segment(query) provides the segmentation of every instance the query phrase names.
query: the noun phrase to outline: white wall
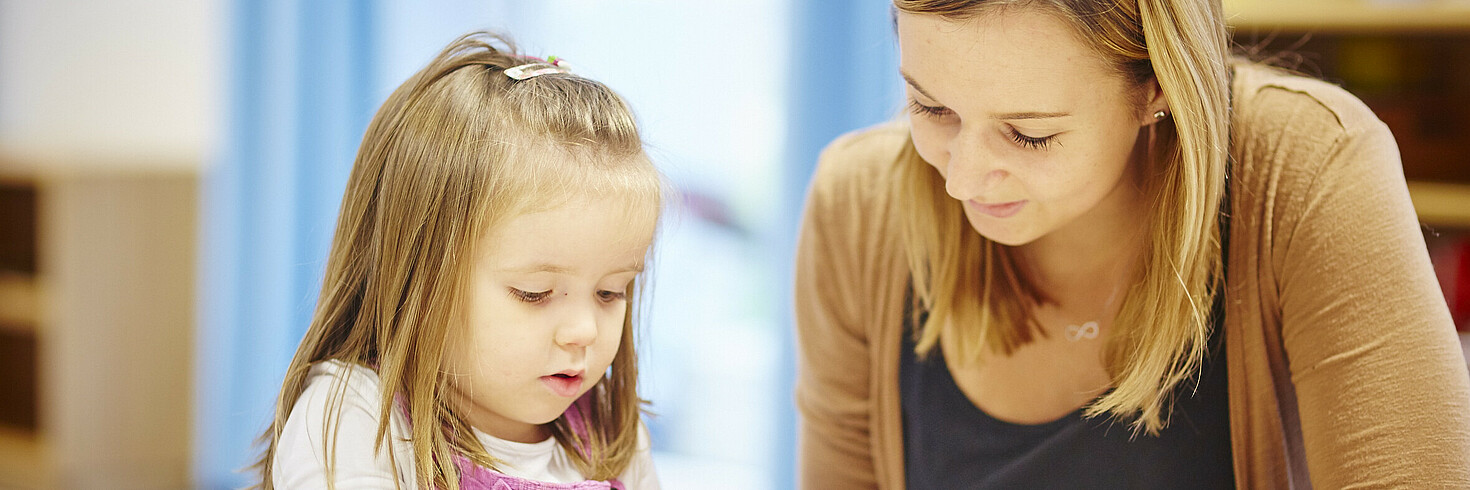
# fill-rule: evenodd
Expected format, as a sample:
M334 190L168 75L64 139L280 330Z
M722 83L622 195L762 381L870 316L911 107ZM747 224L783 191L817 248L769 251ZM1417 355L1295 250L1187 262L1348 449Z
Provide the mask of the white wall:
M195 264L199 173L213 156L223 128L228 29L224 0L0 0L0 176L35 182L41 194L40 277L33 280L41 290L43 323L36 332L40 351L40 440L32 446L32 480L60 488L185 488L189 481Z
M135 166L145 168L197 168L211 156L222 128L226 34L224 0L150 0L145 2L98 0L0 0L0 152L6 165L40 165Z

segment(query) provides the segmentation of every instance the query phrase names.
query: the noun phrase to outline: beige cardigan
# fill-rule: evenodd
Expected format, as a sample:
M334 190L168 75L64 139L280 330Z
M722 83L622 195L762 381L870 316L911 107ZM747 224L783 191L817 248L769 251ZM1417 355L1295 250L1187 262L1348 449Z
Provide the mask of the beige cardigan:
M1388 130L1359 100L1335 86L1250 65L1239 65L1233 83L1232 197L1225 321L1234 470L1239 488L1382 488L1470 487L1470 379L1409 198L1395 142ZM909 138L906 126L890 124L841 137L824 152L812 183L798 246L795 295L800 360L796 397L801 416L800 477L802 488L904 488L904 462L898 374L902 304L908 275L897 232L891 187L899 150Z

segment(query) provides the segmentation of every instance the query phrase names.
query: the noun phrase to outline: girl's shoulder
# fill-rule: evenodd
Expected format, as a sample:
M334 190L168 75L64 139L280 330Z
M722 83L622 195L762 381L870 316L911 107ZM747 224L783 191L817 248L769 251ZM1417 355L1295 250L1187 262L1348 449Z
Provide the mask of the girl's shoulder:
M337 415L328 412L345 412L354 411L370 416L374 433L379 419L379 408L382 397L381 383L376 371L368 367L338 360L330 360L317 363L310 368L303 391L292 410L293 418L299 411L308 421Z
M359 397L376 402L381 395L380 382L377 372L371 368L361 365L333 359L316 363L310 368L303 397L308 393L329 389L329 386L336 382L344 383L353 398Z
M408 433L399 416L391 413L388 439L384 444L392 450L376 451L377 430L382 417L379 407L381 388L376 371L364 366L333 360L316 364L310 369L305 388L293 406L279 437L278 449L273 461L275 488L325 488L328 454L334 461L333 479L338 482L352 481L358 488L395 488L395 480L405 488L413 488L411 447L398 442L407 438Z

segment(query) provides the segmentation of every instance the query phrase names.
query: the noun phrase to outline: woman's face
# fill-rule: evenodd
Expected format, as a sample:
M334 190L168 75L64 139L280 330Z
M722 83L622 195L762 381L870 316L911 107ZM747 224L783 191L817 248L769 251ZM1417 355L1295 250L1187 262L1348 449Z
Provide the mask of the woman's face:
M1029 244L1059 231L1082 232L1111 216L1125 216L1139 200L1134 165L1141 127L1154 121L1152 115L1162 98L1138 99L1134 88L1074 32L1066 20L1033 8L1014 8L985 13L972 19L953 21L935 15L897 14L902 72L907 82L912 137L919 155L945 178L947 194L961 202L971 226L989 240L1012 246Z

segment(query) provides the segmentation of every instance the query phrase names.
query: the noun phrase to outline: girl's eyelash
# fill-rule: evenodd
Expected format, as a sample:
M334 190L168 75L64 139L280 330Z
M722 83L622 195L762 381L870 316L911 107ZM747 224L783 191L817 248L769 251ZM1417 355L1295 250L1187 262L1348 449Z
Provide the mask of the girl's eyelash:
M947 108L940 106L930 106L919 103L914 98L909 98L908 102L909 110L914 113L931 117L940 117L952 114L952 111Z
M533 304L538 304L544 302L550 297L553 292L552 290L537 292L526 291L515 288L508 288L508 292L511 297L522 302ZM596 293L599 299L605 302L612 302L626 299L626 292L603 290Z
M626 299L626 292L603 290L598 292L599 298L606 302L612 302Z
M530 292L521 290L514 288L507 288L511 297L520 301L533 304L541 303L551 296L552 291L550 290L539 292Z
M1014 128L1009 128L1007 131L1010 138L1018 144L1024 147L1032 149L1041 150L1047 149L1054 141L1055 135L1040 137L1033 137L1022 134Z

